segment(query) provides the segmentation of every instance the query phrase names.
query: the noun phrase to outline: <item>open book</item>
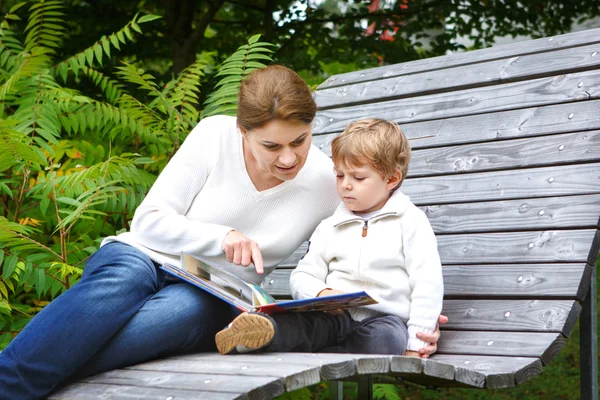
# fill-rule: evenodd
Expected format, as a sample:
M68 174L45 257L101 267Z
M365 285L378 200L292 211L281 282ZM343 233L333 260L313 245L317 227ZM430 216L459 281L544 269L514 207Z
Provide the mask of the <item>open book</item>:
M298 300L282 301L277 302L274 298L258 285L244 281L235 275L214 265L210 265L190 254L182 253L181 258L182 268L165 263L160 268L216 296L243 311L258 311L270 314L281 312L293 312L324 311L376 304L377 302L365 292L346 293L337 295Z

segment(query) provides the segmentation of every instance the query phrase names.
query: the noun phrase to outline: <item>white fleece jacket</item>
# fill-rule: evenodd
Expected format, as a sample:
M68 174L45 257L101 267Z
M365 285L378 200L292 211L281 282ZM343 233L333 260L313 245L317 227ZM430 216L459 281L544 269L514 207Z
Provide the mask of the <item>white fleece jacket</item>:
M130 232L106 238L101 245L114 241L124 242L140 249L158 263L168 262L179 266L179 255L183 250L219 265L246 280L258 283L307 239L321 220L331 215L339 204L331 159L312 145L304 166L295 178L268 190L257 191L246 170L243 154L242 139L234 117L215 116L204 119L195 127L172 159L166 166L135 213ZM258 275L253 267L246 268L228 263L221 247L224 238L233 228L258 243L265 265L265 275Z
M407 350L415 351L429 344L416 338L416 332L432 333L435 327L442 308L443 292L442 270L435 237L426 215L413 204L406 195L397 190L378 213L366 221L349 210L341 203L333 215L320 223L310 240L309 250L291 275L290 286L294 298L310 298L327 288L350 292L366 290L379 304L349 310L354 320L359 320L376 315L391 314L399 316L407 323L409 335ZM366 237L361 236L364 225L367 229Z

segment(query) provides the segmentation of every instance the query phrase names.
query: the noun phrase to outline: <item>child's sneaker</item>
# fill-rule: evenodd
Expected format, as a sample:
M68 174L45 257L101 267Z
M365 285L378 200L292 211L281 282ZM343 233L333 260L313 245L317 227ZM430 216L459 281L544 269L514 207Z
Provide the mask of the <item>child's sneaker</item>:
M229 326L216 334L215 340L218 351L222 354L239 353L247 353L260 350L268 346L272 342L276 332L276 323L271 317L263 313L255 312L245 312L236 317Z

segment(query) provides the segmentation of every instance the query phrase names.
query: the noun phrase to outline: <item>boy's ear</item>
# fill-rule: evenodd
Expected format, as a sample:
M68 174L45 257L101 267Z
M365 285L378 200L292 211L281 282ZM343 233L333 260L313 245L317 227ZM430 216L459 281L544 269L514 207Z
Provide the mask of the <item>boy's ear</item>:
M386 189L391 191L392 190L397 187L401 180L402 176L402 172L398 170L395 171L395 172L387 177Z

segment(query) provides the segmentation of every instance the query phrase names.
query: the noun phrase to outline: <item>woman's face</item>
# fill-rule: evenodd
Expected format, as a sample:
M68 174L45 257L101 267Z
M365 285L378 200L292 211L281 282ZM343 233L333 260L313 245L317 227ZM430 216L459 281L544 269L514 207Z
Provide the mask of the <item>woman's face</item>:
M264 179L270 179L275 178L281 181L286 181L295 178L304 165L311 145L312 134L310 125L300 121L290 120L272 120L261 127L246 131L242 128L239 129L244 133L246 163L253 162Z

